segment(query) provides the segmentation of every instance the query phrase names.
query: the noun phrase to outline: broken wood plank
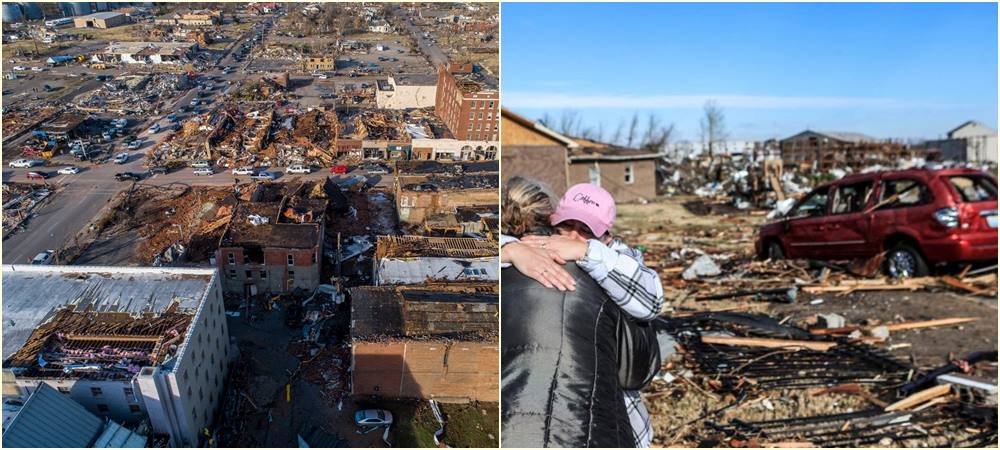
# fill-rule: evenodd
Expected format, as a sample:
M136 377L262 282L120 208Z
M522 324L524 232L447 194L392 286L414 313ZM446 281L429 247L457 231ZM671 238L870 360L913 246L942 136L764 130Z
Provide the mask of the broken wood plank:
M990 296L990 292L971 285L957 278L946 275L939 278L941 282L948 286L960 289L971 293L975 295Z
M868 331L879 326L884 326L890 331L900 331L912 329L927 328L965 323L977 320L979 318L965 317L958 317L954 318L949 318L919 321L904 322L893 324L862 326L850 326L835 328L815 328L810 330L810 334L823 335L833 335L848 334L855 331Z
M837 345L835 342L828 342L780 339L760 338L751 338L716 336L701 336L701 342L708 344L714 344L736 346L742 346L772 348L802 348L824 352Z
M930 388L917 392L886 407L885 411L890 412L909 409L932 399L946 395L951 392L951 386L946 384L934 386Z

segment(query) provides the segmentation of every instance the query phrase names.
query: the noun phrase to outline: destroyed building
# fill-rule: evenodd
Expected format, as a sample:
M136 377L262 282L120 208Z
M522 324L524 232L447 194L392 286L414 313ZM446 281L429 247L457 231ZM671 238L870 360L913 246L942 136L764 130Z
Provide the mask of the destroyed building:
M147 419L154 433L166 437L171 446L198 446L200 429L211 426L230 360L229 338L220 286L215 269L28 265L4 265L3 270L3 397L26 397L43 382L63 392L91 412L130 427Z
M105 51L93 57L97 62L135 64L179 64L190 60L199 49L197 43L185 42L111 42Z
M113 28L118 26L127 24L130 20L127 16L118 12L100 12L92 14L78 17L73 19L76 28L97 28L104 29Z
M379 108L388 109L400 109L425 108L435 106L437 87L437 78L432 75L402 74L388 76L386 80L377 80L376 103Z
M496 204L499 185L499 165L497 161L453 163L444 163L436 161L397 161L394 188L398 214L401 222L413 225L422 224L426 217L440 213L455 213L458 207Z
M922 156L922 150L902 143L877 139L860 133L850 132L823 132L806 130L779 142L782 159L785 166L807 171L814 170L828 170L836 168L842 169L847 168L858 170L875 164L893 165L898 161Z
M302 66L304 71L312 72L313 71L331 71L336 69L336 61L334 57L309 57L303 59Z
M378 236L373 263L373 279L376 285L405 284L416 284L434 281L498 281L499 253L497 243L481 239L410 236Z
M451 63L439 69L435 105L435 111L444 121L457 138L463 140L482 140L497 141L499 133L500 108L498 84L496 78L489 74L481 67L472 63L462 64Z
M249 297L264 293L276 294L289 292L297 288L312 291L320 284L321 264L325 230L324 218L328 201L308 194L311 183L302 183L297 185L271 184L260 185L249 201L237 204L230 222L220 242L215 259L222 275L222 285L225 292Z
M362 286L349 289L352 300L351 322L352 394L356 396L378 395L390 398L432 398L442 401L470 400L496 402L499 398L498 289L496 282L486 283L432 284L417 286Z

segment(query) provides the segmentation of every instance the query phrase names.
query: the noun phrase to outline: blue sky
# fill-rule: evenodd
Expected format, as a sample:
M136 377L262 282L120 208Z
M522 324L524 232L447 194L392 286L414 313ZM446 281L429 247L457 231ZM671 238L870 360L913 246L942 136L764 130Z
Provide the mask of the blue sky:
M616 4L588 3L502 3L502 96L505 107L533 119L573 110L588 124L611 129L634 113L656 112L664 121L676 123L679 139L698 141L702 104L712 98L725 110L727 128L731 139L759 139L788 136L804 129L860 132L883 138L936 138L968 119L997 127L998 56L997 3L886 3L882 4L814 3L728 4L642 3Z

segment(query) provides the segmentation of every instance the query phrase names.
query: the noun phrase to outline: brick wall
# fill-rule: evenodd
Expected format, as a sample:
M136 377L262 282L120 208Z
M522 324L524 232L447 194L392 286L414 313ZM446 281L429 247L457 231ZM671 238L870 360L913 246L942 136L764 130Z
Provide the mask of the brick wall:
M495 343L453 341L449 343L404 341L389 343L356 342L352 347L353 366L352 379L352 394L357 395L378 395L390 398L434 398L451 397L493 402L499 401L499 346Z

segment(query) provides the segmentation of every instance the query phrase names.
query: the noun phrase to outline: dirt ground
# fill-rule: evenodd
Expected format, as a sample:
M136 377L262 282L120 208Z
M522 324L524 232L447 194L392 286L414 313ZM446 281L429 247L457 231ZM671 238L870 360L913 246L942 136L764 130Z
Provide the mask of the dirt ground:
M807 329L816 326L816 314L836 313L846 318L846 325L874 325L967 316L978 320L957 325L892 332L886 340L872 345L903 364L925 370L935 368L976 351L989 351L997 349L997 298L977 296L942 286L933 286L920 289L811 294L799 289L793 303L748 297L722 300L699 300L694 297L752 287L790 286L811 281L816 271L803 264L774 267L753 260L753 244L757 228L766 221L763 211L746 211L707 202L692 196L663 197L651 203L619 205L615 231L631 245L645 247L646 265L659 271L668 303L667 316L689 314L695 311L727 311L765 314L783 323ZM654 423L654 445L754 446L750 443L710 440L706 419L722 425L736 419L747 421L775 420L824 414L843 414L870 410L873 405L857 396L828 394L816 396L810 389L783 389L758 391L754 396L726 409L736 399L713 392L704 379L689 373L687 379L668 383L660 378L643 392ZM923 440L904 439L900 434L872 442L846 442L837 446L949 446L971 434L958 425L940 424ZM719 276L686 280L680 275L700 254L708 254L721 269ZM997 378L997 363L982 363L976 366L978 376ZM676 359L665 363L665 373L677 375L685 372Z

